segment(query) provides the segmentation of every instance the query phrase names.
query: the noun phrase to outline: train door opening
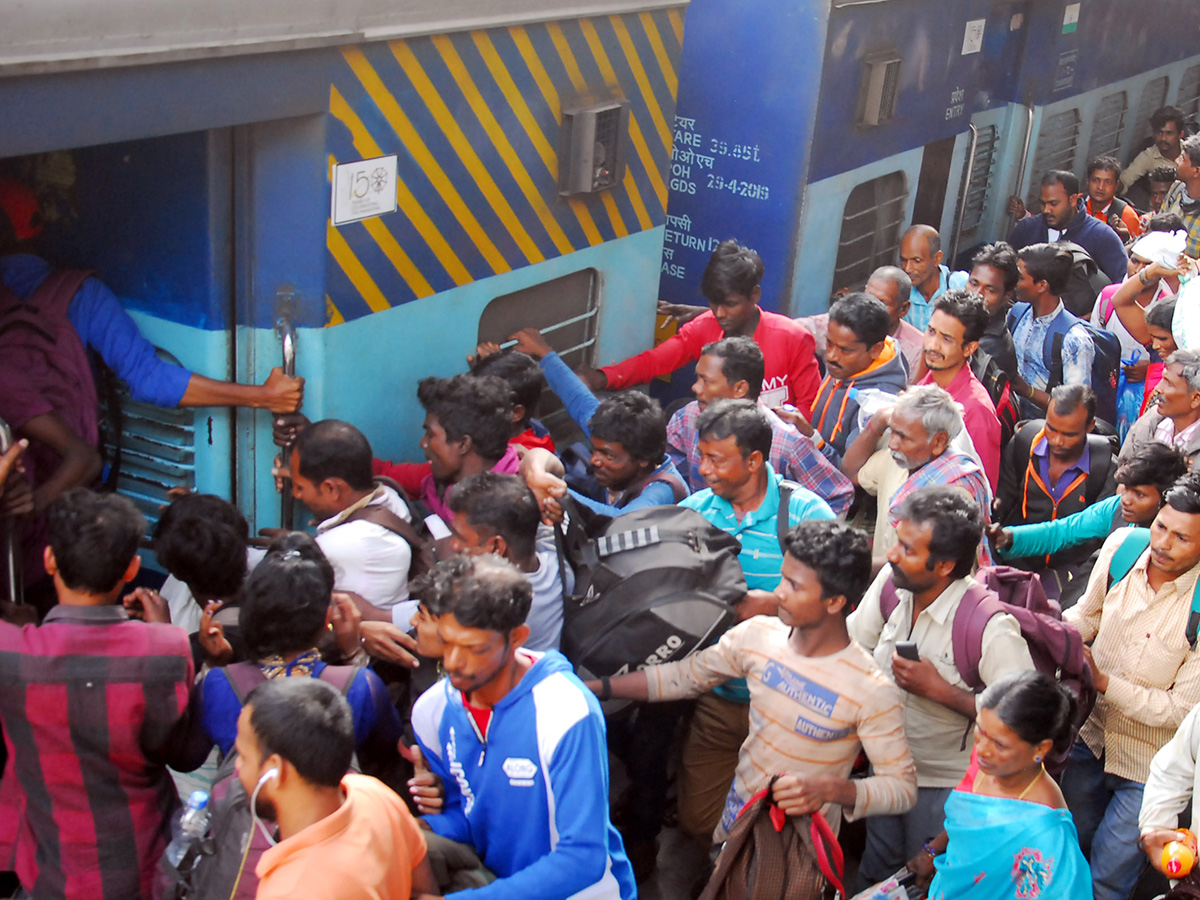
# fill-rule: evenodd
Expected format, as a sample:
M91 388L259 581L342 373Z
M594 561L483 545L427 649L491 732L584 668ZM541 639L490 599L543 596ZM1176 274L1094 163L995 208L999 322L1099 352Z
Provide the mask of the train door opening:
M0 173L19 178L36 190L45 227L29 249L55 267L93 270L165 360L222 380L233 372L230 240L231 231L229 134L227 130L195 132L53 151L0 160ZM136 502L152 528L171 488L179 486L232 496L235 486L232 475L230 418L227 410L169 408L153 404L99 367L97 384L102 406L101 448L118 489Z
M926 145L919 175L912 220L913 224L925 224L941 231L951 169L953 164L956 135Z

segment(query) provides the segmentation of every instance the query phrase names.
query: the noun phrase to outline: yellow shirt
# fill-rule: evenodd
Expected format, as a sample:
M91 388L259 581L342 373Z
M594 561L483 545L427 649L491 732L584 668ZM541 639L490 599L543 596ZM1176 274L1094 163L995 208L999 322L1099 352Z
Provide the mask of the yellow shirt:
M881 670L890 677L895 644L904 641L916 642L920 657L931 661L943 679L961 690L970 690L954 664L952 630L954 615L971 581L969 577L954 581L913 621L911 592L898 588L899 605L885 622L880 605L881 587L891 575L891 567L885 565L848 621L850 636L870 652ZM917 780L919 787L955 787L961 781L969 765L973 742L971 733L972 721L954 710L926 698L902 691L904 702L904 728L916 762ZM1009 672L1035 668L1016 619L1007 614L993 615L983 630L979 676L986 686Z
M1200 654L1190 650L1185 631L1200 565L1153 592L1146 577L1150 550L1144 552L1127 576L1107 590L1108 571L1113 556L1128 532L1120 528L1105 541L1085 592L1077 605L1064 612L1064 619L1078 628L1084 641L1094 640L1092 651L1098 669L1109 676L1108 690L1098 700L1080 735L1098 759L1103 755L1106 772L1145 784L1154 754L1170 740L1188 712L1200 701Z

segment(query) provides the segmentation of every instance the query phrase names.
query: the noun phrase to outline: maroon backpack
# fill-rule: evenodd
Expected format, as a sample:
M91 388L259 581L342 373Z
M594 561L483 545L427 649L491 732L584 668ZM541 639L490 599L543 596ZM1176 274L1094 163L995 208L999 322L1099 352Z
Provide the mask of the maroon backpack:
M0 405L0 416L22 425L33 409L55 413L92 448L98 447L98 402L96 388L87 352L67 315L70 304L79 288L92 272L79 270L54 270L27 298L21 299L0 283L0 361L6 386L7 401ZM51 453L46 460L35 450L32 460L36 475L43 480L58 466L57 456Z
M1006 612L1016 619L1036 669L1056 679L1075 695L1079 705L1071 733L1072 740L1092 710L1097 696L1085 655L1083 640L1075 627L1062 621L1059 605L1047 597L1036 574L1006 566L981 567L975 574L975 582L966 591L955 613L952 625L952 649L955 665L966 684L976 693L985 687L979 676L984 630L993 616ZM890 576L883 586L879 603L884 620L888 620L900 603L896 589ZM1063 748L1055 748L1045 761L1047 770L1056 775L1065 767L1070 744Z

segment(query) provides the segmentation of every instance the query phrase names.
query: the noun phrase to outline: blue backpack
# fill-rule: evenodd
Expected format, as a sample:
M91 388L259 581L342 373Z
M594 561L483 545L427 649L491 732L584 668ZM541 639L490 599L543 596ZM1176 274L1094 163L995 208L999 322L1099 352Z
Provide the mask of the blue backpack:
M1114 426L1117 416L1118 377L1121 363L1120 343L1116 335L1096 327L1064 309L1064 315L1058 315L1046 334L1043 346L1043 361L1050 374L1046 389L1047 393L1063 383L1062 347L1066 333L1077 324L1084 327L1093 343L1094 353L1091 371L1091 387L1097 398L1097 418ZM1033 313L1029 303L1015 303L1008 315L1009 332L1014 332L1018 322Z

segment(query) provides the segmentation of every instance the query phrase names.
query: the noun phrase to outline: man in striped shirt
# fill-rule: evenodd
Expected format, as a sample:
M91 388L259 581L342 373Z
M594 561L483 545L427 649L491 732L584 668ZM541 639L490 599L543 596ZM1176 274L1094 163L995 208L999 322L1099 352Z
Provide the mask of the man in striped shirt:
M775 616L779 601L772 593L779 583L783 554L780 544L780 515L785 516L784 530L806 519L834 519L830 506L807 489L784 483L768 462L773 431L761 407L749 400L723 400L710 404L699 418L700 473L709 487L693 494L679 504L696 510L713 524L737 537L742 546L739 557L750 593L737 609L742 620L758 615ZM681 830L706 844L721 817L727 789L737 767L738 754L749 729L747 707L750 698L745 681L738 679L718 685L699 699L684 749L679 802ZM791 491L787 504L782 503L783 490Z
M49 509L49 547L45 552L46 568L56 587L58 602L39 627L0 623L0 716L10 751L0 789L0 870L15 870L24 890L40 900L120 900L150 896L153 874L168 842L170 814L180 803L166 766L171 742L184 718L194 671L187 634L177 626L131 621L117 598L139 569L138 544L146 526L143 518L129 500L76 488L62 495Z
M775 799L790 816L838 808L849 818L906 812L917 796L915 767L904 735L901 693L863 649L850 640L845 619L869 583L871 564L870 542L865 533L835 521L804 521L787 532L781 580L775 590L779 616L756 616L727 631L718 644L685 659L613 678L607 685L613 696L660 701L695 696L732 677L745 677L750 693L750 726L713 840L723 842L738 812L755 793L765 788L772 774L783 773L774 790ZM873 767L871 777L850 780L849 775L860 749L864 749ZM602 680L587 685L603 692Z
M1089 657L1099 697L1074 746L1062 782L1063 793L1074 817L1084 852L1090 854L1095 900L1124 900L1131 892L1145 862L1138 849L1138 819L1144 787L1155 752L1170 740L1188 712L1200 701L1200 654L1189 641L1188 622L1200 568L1200 474L1194 472L1181 478L1171 490L1150 529L1149 544L1125 576L1110 583L1110 568L1119 547L1132 535L1131 529L1119 529L1105 541L1081 601L1064 613L1064 619L1077 627L1084 641L1092 641Z

